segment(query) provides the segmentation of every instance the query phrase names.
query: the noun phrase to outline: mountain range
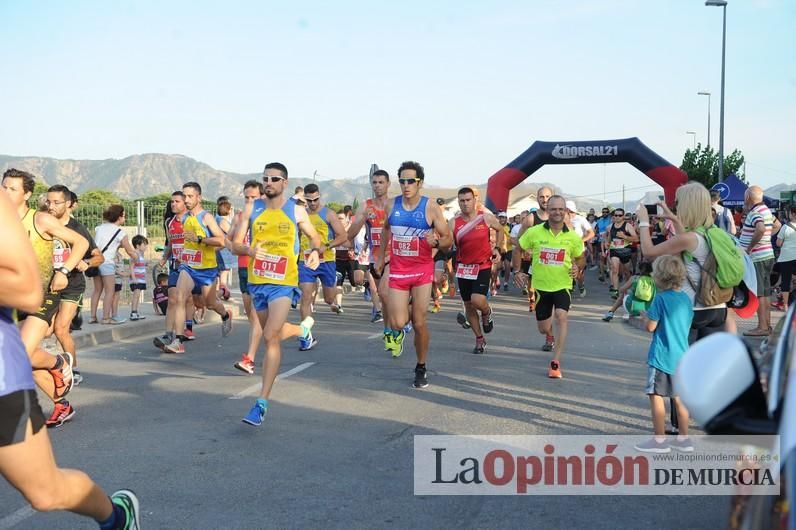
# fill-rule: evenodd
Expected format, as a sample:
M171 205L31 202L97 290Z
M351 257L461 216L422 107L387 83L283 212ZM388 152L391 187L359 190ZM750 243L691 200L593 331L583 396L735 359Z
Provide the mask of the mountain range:
M183 183L190 181L198 182L203 187L203 197L212 200L221 195L227 195L240 205L243 185L248 180L261 178L262 172L243 174L215 169L207 164L183 155L150 153L129 156L122 159L88 160L58 159L45 157L0 155L0 172L12 167L32 173L47 185L63 184L79 194L89 190L110 190L123 199L142 198L180 189ZM321 180L317 182L325 202L332 201L343 204L352 204L355 198L361 201L371 195L368 174L347 178ZM538 187L547 184L557 192L567 196L566 192L549 183L527 182L519 185L511 191L510 204L535 192ZM433 198L455 199L457 188L426 186L423 192ZM603 205L602 200L583 198L577 200L579 210L585 211L591 208L599 209ZM303 186L314 180L310 177L296 177L290 176L290 192L297 186ZM781 189L793 189L792 185L780 184L766 190L767 194L778 197ZM399 193L397 179L393 179L391 194ZM484 197L486 183L477 186Z

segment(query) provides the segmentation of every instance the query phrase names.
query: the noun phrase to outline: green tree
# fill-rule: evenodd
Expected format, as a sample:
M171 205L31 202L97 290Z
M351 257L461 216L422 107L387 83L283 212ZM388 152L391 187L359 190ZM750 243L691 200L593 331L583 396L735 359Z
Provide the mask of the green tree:
M103 190L89 190L78 195L81 203L104 204L102 205L121 204L124 202L120 197L111 191Z
M680 168L688 174L689 180L697 181L709 188L718 182L718 153L711 147L703 147L701 143L694 149L687 149L684 155ZM724 158L724 175L736 174L743 182L747 182L742 170L744 161L744 157L740 150L736 149Z
M343 209L344 205L340 203L334 201L330 201L330 202L325 203L325 206L330 209L336 212L337 212Z

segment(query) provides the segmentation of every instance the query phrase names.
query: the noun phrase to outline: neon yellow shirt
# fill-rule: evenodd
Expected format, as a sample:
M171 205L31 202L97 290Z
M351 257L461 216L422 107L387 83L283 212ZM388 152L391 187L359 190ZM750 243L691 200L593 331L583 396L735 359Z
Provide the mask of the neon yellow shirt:
M504 239L507 251L512 251L513 249L513 245L511 241L510 234L510 228L508 224L507 224L503 226L504 232Z
M572 285L572 279L569 274L573 259L579 258L584 252L583 242L579 235L565 226L557 235L552 232L547 221L542 224L533 226L524 232L518 242L521 248L531 253L533 270L532 281L532 288L546 292L553 292L566 289L571 291Z
M328 248L328 242L335 238L335 234L333 229L326 219L327 219L328 208L324 206L315 213L308 213L310 222L314 226L320 237L320 245L327 247L326 251L320 258L320 262L335 261L335 248ZM300 260L303 262L311 251L310 240L306 235L301 234L300 239L300 248L301 246Z

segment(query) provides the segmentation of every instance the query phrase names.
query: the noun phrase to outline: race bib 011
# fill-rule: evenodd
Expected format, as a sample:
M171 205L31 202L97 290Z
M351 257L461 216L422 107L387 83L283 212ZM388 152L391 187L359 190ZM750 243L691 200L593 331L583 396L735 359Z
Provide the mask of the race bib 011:
M258 259L254 259L253 266L253 272L255 276L266 279L275 280L284 280L286 276L286 272L288 260L287 257L277 255L267 254L263 260Z

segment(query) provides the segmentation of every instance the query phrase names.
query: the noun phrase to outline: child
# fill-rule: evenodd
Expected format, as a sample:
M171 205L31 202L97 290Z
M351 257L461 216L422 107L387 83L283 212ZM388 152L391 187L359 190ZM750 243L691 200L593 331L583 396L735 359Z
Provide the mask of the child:
M688 436L689 413L678 397L674 395L672 385L672 376L680 359L688 347L688 337L693 315L693 308L689 297L680 290L686 276L686 270L681 258L673 256L661 256L653 263L653 277L657 285L658 291L645 317L646 330L654 333L648 353L648 372L646 392L649 395L654 429L654 437L646 442L635 445L635 449L642 452L667 453L673 449L683 452L692 452L694 448ZM671 397L676 408L679 421L679 433L675 440L667 441L665 433L665 397Z
M633 277L620 287L620 295L609 310L605 315L602 320L607 322L611 321L614 316L615 311L623 304L629 316L638 316L641 312L649 309L656 292L655 283L651 276L652 272L652 264L645 260L640 263L638 268L639 274Z
M117 252L115 259L115 283L114 292L112 300L112 313L111 324L119 324L123 323L127 320L118 316L118 309L119 301L123 285L124 278L128 278L130 274L129 267L129 260L123 258L121 253Z
M147 265L145 255L149 243L146 237L139 234L133 237L132 244L135 250L135 256L132 260L132 267L130 280L131 300L131 309L130 320L135 321L143 319L147 317L139 315L139 306L143 293L146 289L146 285Z
M168 274L162 273L157 275L157 285L153 290L153 307L156 315L166 315L168 304Z

